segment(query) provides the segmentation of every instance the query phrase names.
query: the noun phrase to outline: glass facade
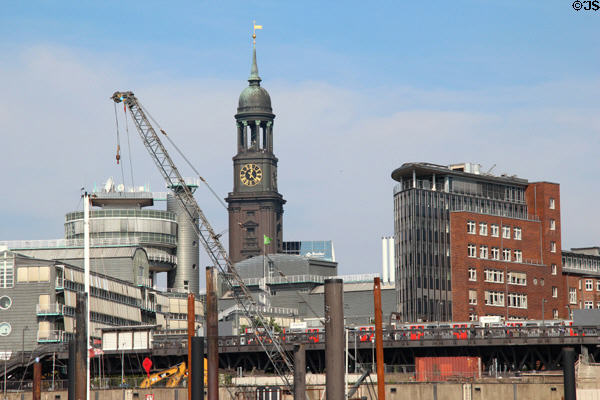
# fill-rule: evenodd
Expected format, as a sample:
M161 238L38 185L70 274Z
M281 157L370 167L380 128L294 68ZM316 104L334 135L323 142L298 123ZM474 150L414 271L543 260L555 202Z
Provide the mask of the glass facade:
M452 170L424 172L402 167L394 172L393 177L399 182L394 189L394 221L396 256L396 286L398 310L404 321L417 321L452 320L452 272L450 258L450 213L454 211L462 211L524 219L534 219L529 216L525 199L526 185L496 183L484 176L461 174L453 174Z
M288 242L283 242L282 253L286 254L299 255L307 257L325 260L335 262L335 255L332 241L290 241Z

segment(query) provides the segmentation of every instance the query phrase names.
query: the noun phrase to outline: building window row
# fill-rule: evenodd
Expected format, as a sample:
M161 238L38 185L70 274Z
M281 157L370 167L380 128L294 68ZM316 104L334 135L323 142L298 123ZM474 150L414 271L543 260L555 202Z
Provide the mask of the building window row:
M491 291L485 291L485 304L489 306L504 306L504 294L503 292Z
M527 284L526 273L514 272L508 272L508 283L515 285L519 285L524 286Z
M467 234L477 234L477 223L472 220L467 220ZM513 240L522 240L522 227L512 227L513 235ZM505 239L511 239L511 227L507 225L502 225L502 237ZM488 236L488 224L480 221L479 226L479 235L484 236ZM495 224L490 224L491 237L499 237L499 225Z
M526 309L527 307L527 296L526 294L516 293L509 293L508 296L508 306L512 308L521 308Z
M500 249L497 247L492 247L490 252L487 245L480 245L479 248L479 258L484 259L490 258L493 260L500 260ZM511 251L511 249L502 249L502 260L505 261L523 262L522 250L516 249ZM468 244L467 249L467 253L468 257L473 258L477 258L477 246L474 244Z
M484 272L485 278L485 282L498 283L504 283L504 274L502 271L490 269L486 269Z

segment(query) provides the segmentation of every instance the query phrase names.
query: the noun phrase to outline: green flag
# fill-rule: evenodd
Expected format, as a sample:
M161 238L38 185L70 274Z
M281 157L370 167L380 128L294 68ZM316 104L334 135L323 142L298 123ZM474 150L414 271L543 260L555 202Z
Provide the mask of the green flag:
M269 237L265 235L263 235L264 237L264 245L267 245L271 243L272 239Z

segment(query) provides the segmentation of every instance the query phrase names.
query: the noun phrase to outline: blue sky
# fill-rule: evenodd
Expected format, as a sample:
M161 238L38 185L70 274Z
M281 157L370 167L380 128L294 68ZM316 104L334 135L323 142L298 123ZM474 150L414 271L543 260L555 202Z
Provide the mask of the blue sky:
M355 2L169 2L128 2L56 1L4 3L0 21L0 126L5 150L0 165L8 185L0 194L0 240L61 237L64 214L78 207L79 189L121 174L114 162L115 137L114 112L108 97L116 89L132 89L180 145L223 198L232 187L231 160L235 149L233 117L237 100L249 73L252 20L265 26L257 38L260 75L272 98L276 118L275 150L280 160L280 190L288 202L284 222L284 239L333 239L342 274L380 271L380 237L393 232L391 171L405 161L428 161L442 164L469 161L529 179L561 182L564 248L599 244L600 226L597 212L600 122L596 106L600 85L600 12L574 11L569 0L537 2L507 1ZM136 179L162 191L162 182L137 138L132 138L132 158ZM199 191L198 198L217 230L226 226L226 215L206 192Z

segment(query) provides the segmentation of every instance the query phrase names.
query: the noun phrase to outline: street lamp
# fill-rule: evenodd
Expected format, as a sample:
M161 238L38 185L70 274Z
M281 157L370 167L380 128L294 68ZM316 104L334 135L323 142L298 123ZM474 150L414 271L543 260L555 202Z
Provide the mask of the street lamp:
M547 301L546 299L542 299L542 326L545 326L545 320L544 309L544 305Z
M25 330L28 330L29 328L30 327L26 326L22 329L22 345L21 360L21 364L25 363L24 362L24 336Z

